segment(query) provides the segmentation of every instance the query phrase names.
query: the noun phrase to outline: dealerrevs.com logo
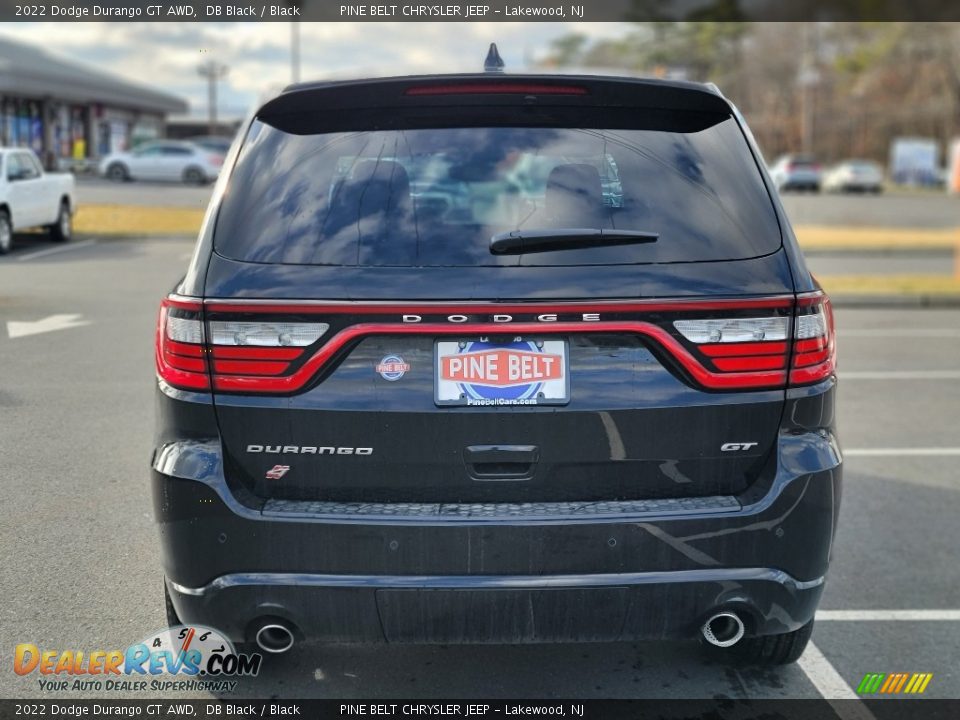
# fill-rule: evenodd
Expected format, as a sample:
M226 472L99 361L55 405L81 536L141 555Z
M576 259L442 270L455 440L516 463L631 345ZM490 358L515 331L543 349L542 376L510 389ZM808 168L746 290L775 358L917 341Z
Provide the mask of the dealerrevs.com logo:
M232 692L237 684L235 677L253 677L259 673L262 655L238 653L231 642L215 629L202 626L174 626L150 635L122 650L43 649L32 643L21 643L16 646L14 656L14 672L22 676L37 675L40 691L199 691Z

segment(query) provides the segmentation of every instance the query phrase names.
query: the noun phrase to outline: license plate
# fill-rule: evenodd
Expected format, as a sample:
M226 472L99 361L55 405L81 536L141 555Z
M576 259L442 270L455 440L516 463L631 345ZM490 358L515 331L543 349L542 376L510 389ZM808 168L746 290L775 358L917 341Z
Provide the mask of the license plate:
M481 407L500 406L558 405L568 404L570 397L568 359L568 343L564 340L545 340L516 337L505 341L495 341L488 338L437 341L435 345L435 401L437 405Z

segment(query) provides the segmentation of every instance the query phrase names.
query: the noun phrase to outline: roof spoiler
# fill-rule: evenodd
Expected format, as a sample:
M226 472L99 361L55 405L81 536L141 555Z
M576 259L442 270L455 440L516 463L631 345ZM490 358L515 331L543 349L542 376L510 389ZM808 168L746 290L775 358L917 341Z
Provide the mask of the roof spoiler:
M291 116L326 114L429 107L456 107L523 106L531 108L548 107L585 107L731 114L731 107L715 87L689 82L594 76L480 73L468 74L417 76L303 84L288 87L283 93L265 103L255 115L269 124L283 124L283 118ZM577 92L563 92L564 88L576 88Z

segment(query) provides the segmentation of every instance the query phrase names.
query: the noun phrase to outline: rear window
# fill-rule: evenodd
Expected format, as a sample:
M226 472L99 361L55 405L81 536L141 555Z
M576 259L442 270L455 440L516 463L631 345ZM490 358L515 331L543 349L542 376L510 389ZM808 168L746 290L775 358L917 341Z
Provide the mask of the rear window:
M302 134L290 134L257 121L252 125L239 156L217 220L213 245L220 255L247 262L352 266L445 266L633 264L740 259L773 253L782 243L773 206L741 130L731 117L694 132L542 127L472 127ZM633 230L660 234L657 243L569 249L506 256L490 254L490 237L509 231L546 230L561 228Z

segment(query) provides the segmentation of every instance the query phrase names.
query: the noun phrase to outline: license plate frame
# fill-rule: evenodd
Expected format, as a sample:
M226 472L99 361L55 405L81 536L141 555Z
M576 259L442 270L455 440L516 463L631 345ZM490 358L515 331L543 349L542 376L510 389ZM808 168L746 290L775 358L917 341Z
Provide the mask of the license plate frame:
M569 341L565 338L528 336L496 337L469 337L436 339L434 343L433 387L435 405L443 407L497 407L562 406L570 403ZM444 360L464 356L460 366Z

